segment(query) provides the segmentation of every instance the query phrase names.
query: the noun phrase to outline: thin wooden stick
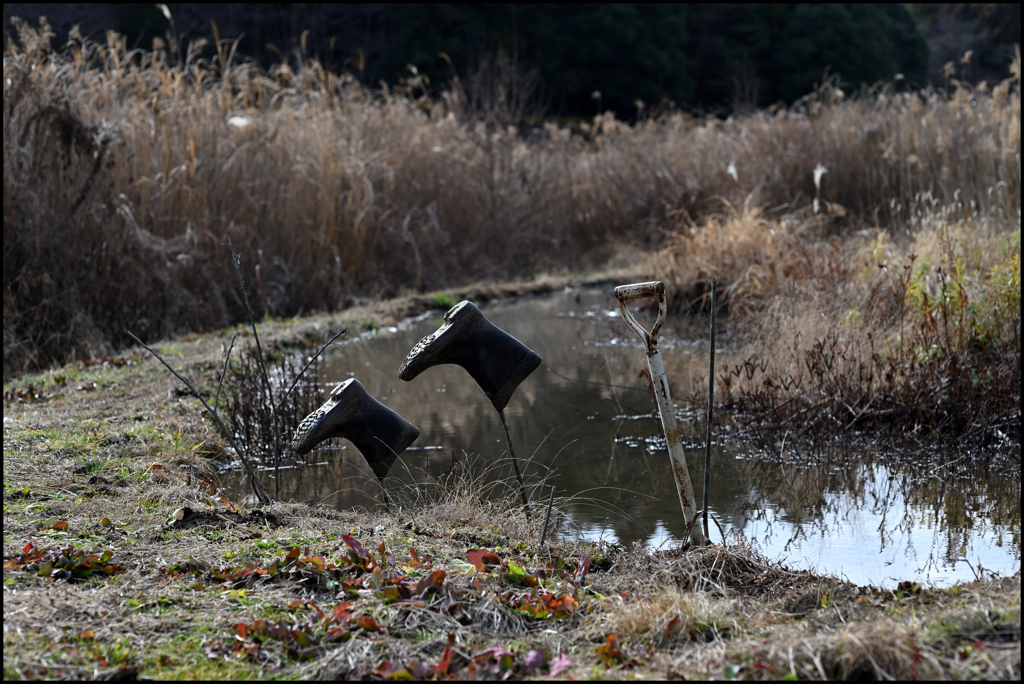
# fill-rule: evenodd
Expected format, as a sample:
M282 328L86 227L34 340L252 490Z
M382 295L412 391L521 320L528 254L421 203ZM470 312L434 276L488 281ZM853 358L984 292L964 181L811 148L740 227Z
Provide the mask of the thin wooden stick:
M216 411L211 408L190 382L181 375L153 349L144 343L130 331L127 331L129 335L154 356L183 383L202 404L210 414L229 442L241 459L252 481L254 492L263 504L268 504L272 501L259 479L256 471L246 457L244 453L234 440L231 433L224 425Z
M710 476L710 462L711 438L713 411L714 379L715 340L715 318L717 278L713 278L711 292L711 326L709 378L706 435L703 504L703 530L705 537L709 537L708 518Z

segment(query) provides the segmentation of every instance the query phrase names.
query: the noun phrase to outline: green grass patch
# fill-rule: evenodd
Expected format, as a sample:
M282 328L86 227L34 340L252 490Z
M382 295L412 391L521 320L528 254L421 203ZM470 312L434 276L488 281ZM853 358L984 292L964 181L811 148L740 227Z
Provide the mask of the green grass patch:
M458 304L460 300L449 294L441 292L429 295L428 300L433 308L446 311L452 308Z

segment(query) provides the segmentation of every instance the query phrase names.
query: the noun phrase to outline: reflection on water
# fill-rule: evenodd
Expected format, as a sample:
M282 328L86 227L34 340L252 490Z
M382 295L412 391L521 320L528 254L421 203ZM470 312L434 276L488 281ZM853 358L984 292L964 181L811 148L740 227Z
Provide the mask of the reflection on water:
M852 582L890 585L905 578L941 584L972 579L979 566L1011 575L1020 567L1020 456L997 462L975 455L939 456L923 451L886 454L868 445L813 454L790 448L781 455L767 456L730 434L743 426L716 426L711 476L710 507L728 535L744 534L770 557L785 557L791 565L846 575ZM534 477L546 474L560 496L572 497L563 507L572 519L560 528L561 533L628 543L669 544L684 534L676 491L639 340L620 319L610 287L480 306L489 319L541 355L544 363L521 384L506 409L517 453ZM438 366L407 383L397 379L397 370L412 345L441 325L440 311L364 339L350 340L324 363L324 380L333 384L356 376L371 394L421 428L421 436L393 467L388 488L433 483L452 468L453 451L461 465L471 453L492 464L507 454L499 417L469 375L457 366ZM348 441L311 452L281 472L281 498L352 507L378 505L380 491L368 467ZM707 374L707 347L702 323L670 320L660 335L663 354L672 360L672 387L696 388ZM703 428L698 415L678 415L696 495L701 498L703 477ZM727 348L715 350L718 371L738 361ZM240 473L228 472L224 480L237 493L246 494ZM500 475L511 476L510 466L503 462Z

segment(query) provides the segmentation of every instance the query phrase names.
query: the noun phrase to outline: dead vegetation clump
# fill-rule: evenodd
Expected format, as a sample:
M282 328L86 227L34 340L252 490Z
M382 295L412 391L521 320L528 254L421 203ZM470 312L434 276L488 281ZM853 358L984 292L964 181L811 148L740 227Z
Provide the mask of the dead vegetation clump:
M763 210L748 206L672 235L657 264L675 290L677 305L695 310L705 307L709 278L718 278L743 362L719 370L716 397L749 416L750 429L761 444L775 450L789 432L819 441L877 424L951 439L960 444L1012 450L1020 431L1020 216L1008 223L975 214L959 221L947 211L923 220L915 234L897 239L881 229L846 236L830 232L835 218L793 215L771 220Z

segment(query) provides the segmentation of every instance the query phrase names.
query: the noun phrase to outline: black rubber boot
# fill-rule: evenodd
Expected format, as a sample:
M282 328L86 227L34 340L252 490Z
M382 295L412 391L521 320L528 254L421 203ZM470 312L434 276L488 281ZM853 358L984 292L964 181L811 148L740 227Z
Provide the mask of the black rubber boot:
M366 459L375 475L381 480L386 476L398 455L415 441L421 431L394 411L373 398L358 380L351 378L335 388L327 402L304 419L297 429L291 443L291 449L298 454L306 454L318 444L330 438L341 437L349 439Z
M422 339L410 352L399 370L399 378L406 381L411 380L428 368L443 364L455 364L463 367L482 389L497 411L504 409L518 385L541 364L541 357L513 337L488 321L479 309L470 301L462 301L445 314L444 323L439 330Z

